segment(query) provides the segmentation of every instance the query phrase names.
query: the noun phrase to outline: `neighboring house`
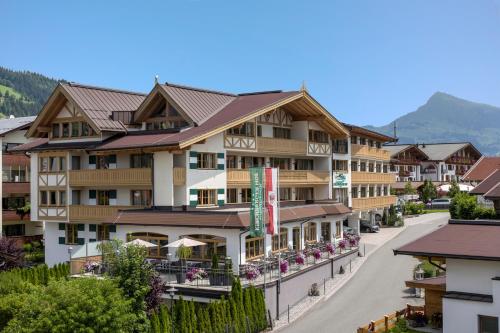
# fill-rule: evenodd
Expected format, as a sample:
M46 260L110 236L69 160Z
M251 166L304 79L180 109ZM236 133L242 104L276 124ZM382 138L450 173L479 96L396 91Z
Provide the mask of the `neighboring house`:
M500 169L495 169L494 171L475 187L469 194L480 195L478 201L480 202L483 200L492 202L495 209L498 215L500 216Z
M10 237L15 237L41 235L43 232L41 223L31 222L29 211L24 212L21 208L27 209L30 202L30 158L23 154L13 154L9 152L10 149L17 146L29 142L25 135L30 125L34 121L35 117L21 117L0 120L0 139L2 143L1 159L2 171L2 217L0 221L0 226L1 234Z
M383 211L396 203L396 197L390 195L391 191L391 187L395 182L395 175L389 172L390 162L390 154L383 146L384 143L393 141L393 138L376 132L371 131L355 125L343 124L350 131L350 144L349 149L351 161L351 165L346 167L348 171L350 168L350 185L353 214L349 218L349 225L359 231L359 220L366 220L373 224L377 221L380 221L383 215ZM334 154L334 166L338 163L343 164L342 160L337 162L338 154Z
M422 181L421 170L421 163L429 158L422 150L418 148L418 145L406 144L391 144L389 145L385 145L383 148L389 151L391 157L390 170L391 172L396 174L397 182L417 182Z
M196 249L193 255L196 259L209 260L211 252L232 258L234 270L247 261L262 257L269 252L291 248L299 250L319 240L336 241L342 237L342 223L352 212L346 205L332 200L332 139L335 143L334 154L344 154L345 149L371 169L360 172L356 184L364 183L365 196L356 196L352 203L353 209L366 211L387 207L396 200L388 194L394 176L388 173L389 154L380 147L389 138L372 132L362 135L363 139L377 141L376 146L369 146L366 142L344 147L351 133L326 110L305 90L285 92L279 91L261 92L240 95L169 84L156 84L149 95L69 83L57 86L26 135L35 140L15 149L31 153L31 220L45 222L46 263L50 265L68 260L68 249L90 242L115 238L126 240L138 238L158 244L150 250L150 257L166 258L167 250L164 245L185 235L209 244ZM254 166L276 167L280 169L281 228L280 236L250 237L248 232L249 220L250 183L249 168ZM346 204L346 193L339 193L335 197Z
M500 157L483 156L463 175L462 180L468 182L473 185L477 185L493 173L496 169L500 169Z
M439 266L446 269L445 288L442 300L443 326L443 333L465 332L470 333L484 333L499 332L500 298L500 221L458 221L450 220L448 224L429 234L401 247L393 252L397 254L409 255L420 258L424 258Z

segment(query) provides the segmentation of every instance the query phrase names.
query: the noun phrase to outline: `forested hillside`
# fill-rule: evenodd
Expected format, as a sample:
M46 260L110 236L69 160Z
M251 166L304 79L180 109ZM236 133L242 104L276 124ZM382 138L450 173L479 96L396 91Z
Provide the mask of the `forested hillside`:
M59 81L46 77L40 74L27 71L13 71L0 66L0 112L3 117L13 115L17 117L36 115L40 110L48 97Z

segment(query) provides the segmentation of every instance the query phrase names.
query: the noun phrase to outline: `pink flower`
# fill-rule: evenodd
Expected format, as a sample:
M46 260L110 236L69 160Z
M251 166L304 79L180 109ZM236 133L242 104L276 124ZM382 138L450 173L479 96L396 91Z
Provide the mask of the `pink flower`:
M305 257L300 253L298 255L297 253L296 259L296 263L299 265L304 265L305 261Z
M283 272L283 274L288 272L289 264L290 263L286 260L282 260L284 261L280 261L280 270L282 274Z
M326 246L327 251L331 254L334 254L335 252L335 246L331 243L327 243Z
M313 251L313 255L315 259L320 259L321 257L321 251L318 249L314 249Z

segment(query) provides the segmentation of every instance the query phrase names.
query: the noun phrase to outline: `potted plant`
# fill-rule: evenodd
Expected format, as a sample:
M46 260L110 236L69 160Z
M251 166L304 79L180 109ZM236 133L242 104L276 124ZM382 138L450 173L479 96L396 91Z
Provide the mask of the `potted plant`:
M301 266L305 264L305 258L303 254L302 253L298 253L296 256L295 261L298 266Z
M224 267L224 273L222 276L222 285L231 285L233 281L233 277L234 277L232 269L232 260L228 257L226 257Z
M344 251L347 245L347 243L345 239L341 239L338 244L338 245L340 249L340 252L341 254L343 249Z
M196 267L192 267L194 268L189 269L186 274L186 277L190 283L196 280L200 280L206 278L208 275L204 269Z
M289 268L289 264L288 260L280 260L280 272L283 274L287 273Z
M216 253L213 253L212 256L211 271L209 275L209 281L210 285L215 286L220 284L219 281L220 272L219 271L219 264L218 257Z
M326 249L327 251L330 255L334 255L335 253L335 246L331 243L327 243L326 245Z
M182 245L177 248L176 255L179 259L180 263L180 270L176 274L177 283L181 284L185 282L186 278L186 272L184 269L186 262L186 261L192 254L192 248L188 247Z
M427 319L423 313L421 312L414 312L407 316L407 318L408 322L411 327L424 327L427 323Z

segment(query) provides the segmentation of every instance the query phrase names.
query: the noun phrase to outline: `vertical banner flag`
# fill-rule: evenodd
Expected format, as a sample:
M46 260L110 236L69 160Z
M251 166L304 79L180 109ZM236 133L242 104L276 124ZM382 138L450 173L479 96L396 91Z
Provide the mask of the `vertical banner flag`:
M259 237L263 236L264 232L264 217L263 213L264 199L263 169L262 167L256 167L254 168L250 168L251 192L251 199L250 222L250 235L253 237Z
M279 231L278 228L278 185L277 187L278 179L278 172L277 168L265 168L265 194L266 206L268 213L268 218L267 233L273 235L277 235Z

